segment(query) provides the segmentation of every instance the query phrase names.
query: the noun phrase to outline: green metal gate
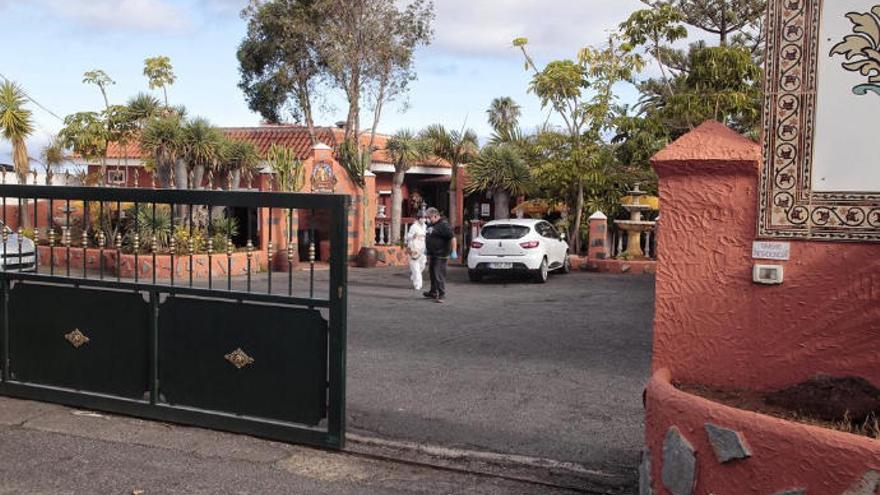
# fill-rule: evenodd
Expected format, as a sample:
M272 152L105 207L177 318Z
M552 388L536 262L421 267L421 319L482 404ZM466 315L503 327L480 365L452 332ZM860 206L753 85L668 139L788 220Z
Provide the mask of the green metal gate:
M348 196L240 191L135 189L52 186L0 185L3 219L0 282L2 325L0 394L257 435L286 441L342 448L345 434L345 377L348 238L347 234ZM314 244L308 246L309 259L297 260L297 238L313 226L297 224L298 211L322 211L329 217L329 263L317 267ZM236 229L246 233L244 245L234 245L233 207L257 211ZM19 228L24 215L36 228Z

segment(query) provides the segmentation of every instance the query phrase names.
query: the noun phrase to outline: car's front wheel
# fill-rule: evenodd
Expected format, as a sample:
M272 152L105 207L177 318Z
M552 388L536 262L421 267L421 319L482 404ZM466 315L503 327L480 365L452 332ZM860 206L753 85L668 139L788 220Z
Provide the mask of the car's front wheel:
M549 277L549 268L548 263L546 258L544 258L541 263L540 267L536 270L534 274L534 278L537 283L546 283Z
M483 274L475 270L468 270L468 276L470 281L473 282L477 283L482 281L483 275Z

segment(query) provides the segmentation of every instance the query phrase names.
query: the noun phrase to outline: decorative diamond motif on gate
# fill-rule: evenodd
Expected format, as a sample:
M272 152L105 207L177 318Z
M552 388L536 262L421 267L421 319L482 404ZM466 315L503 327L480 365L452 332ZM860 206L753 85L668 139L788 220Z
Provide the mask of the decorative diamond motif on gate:
M246 353L240 348L237 349L225 355L225 359L235 366L237 369L241 369L253 363L254 363L254 359Z
M64 338L69 342L76 348L78 348L90 341L90 339L78 329L74 329L74 330L64 335Z

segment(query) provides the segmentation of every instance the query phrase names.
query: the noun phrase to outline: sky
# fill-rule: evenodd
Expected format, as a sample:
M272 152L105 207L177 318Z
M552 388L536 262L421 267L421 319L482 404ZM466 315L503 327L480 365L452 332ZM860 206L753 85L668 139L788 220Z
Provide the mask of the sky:
M249 110L240 90L236 50L245 33L245 22L238 13L248 0L0 0L1 37L0 74L22 85L46 110L32 106L38 131L28 145L39 149L61 126L61 118L74 112L103 109L103 101L97 87L81 83L84 71L101 68L117 82L109 88L110 103L121 103L139 91L149 91L142 69L145 57L169 55L178 79L168 90L170 103L186 105L191 115L203 116L218 126L258 126L261 116ZM526 92L531 75L524 70L522 54L510 46L513 37L529 37L529 47L539 66L554 59L575 57L581 47L600 44L621 21L644 4L635 0L435 0L435 37L431 45L416 53L417 81L412 85L406 106L396 102L384 115L378 130L389 133L405 128L417 130L435 122L457 129L467 125L485 139L491 134L485 112L493 97L510 96L522 106L521 124L528 130L541 124L548 118L535 96ZM329 125L344 118L345 108L339 95L329 94L331 105L316 117L317 124ZM635 89L625 86L618 89L624 102L635 99ZM8 161L9 144L0 140L0 161ZM37 157L39 152L31 148L30 154Z

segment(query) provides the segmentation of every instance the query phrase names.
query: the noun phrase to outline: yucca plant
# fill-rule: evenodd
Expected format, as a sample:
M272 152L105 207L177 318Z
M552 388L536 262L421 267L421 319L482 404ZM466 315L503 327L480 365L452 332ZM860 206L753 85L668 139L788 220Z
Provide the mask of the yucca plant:
M136 230L133 223L129 225L125 237L125 244L130 247L133 246L134 234L136 231L139 238L140 252L150 252L154 234L156 237L156 242L157 248L161 251L165 251L168 247L170 243L171 233L171 214L169 205L156 205L155 217L154 219L152 207L143 206L138 209L136 217ZM135 217L132 207L127 216L131 218Z
M530 172L522 158L514 147L508 144L486 146L468 168L468 180L464 190L471 192L490 192L493 196L495 207L495 219L509 219L509 205L511 195L516 196L527 194L532 180Z
M390 240L392 244L398 244L401 240L402 202L402 187L406 173L413 165L426 159L430 152L430 146L427 141L417 136L410 130L400 130L388 140L387 149L395 169L393 176L392 189L391 225Z

